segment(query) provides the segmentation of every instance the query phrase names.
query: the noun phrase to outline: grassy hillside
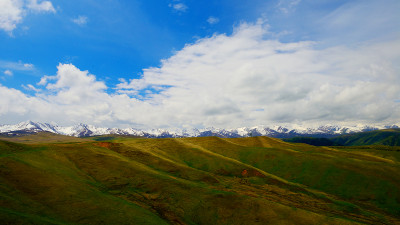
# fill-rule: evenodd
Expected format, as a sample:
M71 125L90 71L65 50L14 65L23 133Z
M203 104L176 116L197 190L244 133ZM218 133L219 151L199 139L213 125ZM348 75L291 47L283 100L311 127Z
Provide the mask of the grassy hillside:
M384 130L381 130L366 132L345 135L330 139L334 142L340 145L352 146L367 145L381 145L396 146L400 146L400 129L388 129Z
M0 141L0 221L5 224L190 224L355 224L359 223L376 224L400 224L400 157L399 152L372 148L316 147L303 144L286 143L278 139L261 137L225 139L214 137L171 139L110 138L106 140L74 142L53 137L49 143L31 141L27 144Z
M288 138L282 139L287 142L296 143L303 143L312 145L317 146L354 146L375 145L400 146L400 129L387 129L385 130L380 130L365 132L343 135L336 137L328 139L328 138L301 137Z

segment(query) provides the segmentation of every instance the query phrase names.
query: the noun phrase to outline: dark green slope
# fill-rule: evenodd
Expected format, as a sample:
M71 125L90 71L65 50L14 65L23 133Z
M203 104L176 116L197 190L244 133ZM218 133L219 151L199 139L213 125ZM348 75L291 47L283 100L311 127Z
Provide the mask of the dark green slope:
M316 146L354 146L377 145L396 146L400 146L400 129L388 129L386 130L380 130L372 131L343 135L337 137L331 138L325 138L303 137L285 138L284 141L292 143L302 143L311 145Z
M344 135L330 139L334 142L339 145L351 146L374 145L400 146L400 129L388 129L386 130L381 130L365 132L346 135Z
M287 142L294 143L303 143L315 146L333 146L340 145L334 142L334 141L327 138L323 138L305 137L292 137L294 138L289 138L281 139Z

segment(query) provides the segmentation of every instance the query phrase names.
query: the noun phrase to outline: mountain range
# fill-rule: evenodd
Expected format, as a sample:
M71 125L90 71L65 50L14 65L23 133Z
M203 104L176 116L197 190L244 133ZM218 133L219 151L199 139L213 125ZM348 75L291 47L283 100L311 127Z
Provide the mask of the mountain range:
M319 126L313 128L294 125L290 126L264 126L244 127L233 129L225 129L210 127L211 128L195 129L155 129L143 130L132 128L124 128L126 129L97 127L92 125L80 124L73 126L60 126L56 124L45 123L29 121L25 121L14 125L0 125L0 133L8 135L18 135L26 133L33 133L45 131L58 134L79 137L84 137L113 134L120 135L127 135L154 138L190 137L199 137L212 136L234 138L240 137L265 136L279 138L304 137L323 137L328 138L340 135L391 128L399 128L398 125L372 126L368 125L347 126L331 125Z

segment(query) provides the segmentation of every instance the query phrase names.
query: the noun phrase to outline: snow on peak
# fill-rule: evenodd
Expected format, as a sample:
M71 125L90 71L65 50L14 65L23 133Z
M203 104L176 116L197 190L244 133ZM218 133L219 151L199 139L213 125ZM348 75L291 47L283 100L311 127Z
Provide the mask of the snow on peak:
M141 130L133 128L127 128L123 129L98 127L81 123L73 126L59 126L54 123L43 123L30 121L26 121L13 125L0 125L0 133L4 133L16 131L24 131L35 132L46 131L59 134L78 137L104 135L109 134L130 135L146 137L190 137L209 136L232 137L268 136L282 138L282 137L305 136L311 136L326 137L343 134L381 129L396 128L400 127L397 125L386 125L374 126L362 124L358 124L354 126L342 126L329 124L320 126L308 127L294 124L288 125L264 126L242 127L234 129L226 129L211 127L199 129L195 128L191 129L175 129L171 128L167 129L159 129Z

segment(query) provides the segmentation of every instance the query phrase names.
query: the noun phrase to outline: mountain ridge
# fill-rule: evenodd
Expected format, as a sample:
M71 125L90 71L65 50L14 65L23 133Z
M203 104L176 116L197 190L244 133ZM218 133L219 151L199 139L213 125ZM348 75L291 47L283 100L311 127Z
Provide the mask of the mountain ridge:
M150 138L164 138L187 137L199 137L212 136L233 138L257 136L265 136L279 138L287 138L303 136L304 137L325 137L329 138L345 134L349 134L368 131L395 128L399 128L399 125L385 125L377 126L365 125L349 126L329 125L319 126L314 128L297 126L264 126L244 127L232 129L224 129L211 127L200 129L154 129L144 130L132 128L112 128L98 127L81 123L73 126L62 126L52 123L45 123L29 121L25 121L14 125L0 125L0 134L13 135L20 135L26 133L33 133L45 131L58 134L77 137L86 137L113 134L138 136Z

